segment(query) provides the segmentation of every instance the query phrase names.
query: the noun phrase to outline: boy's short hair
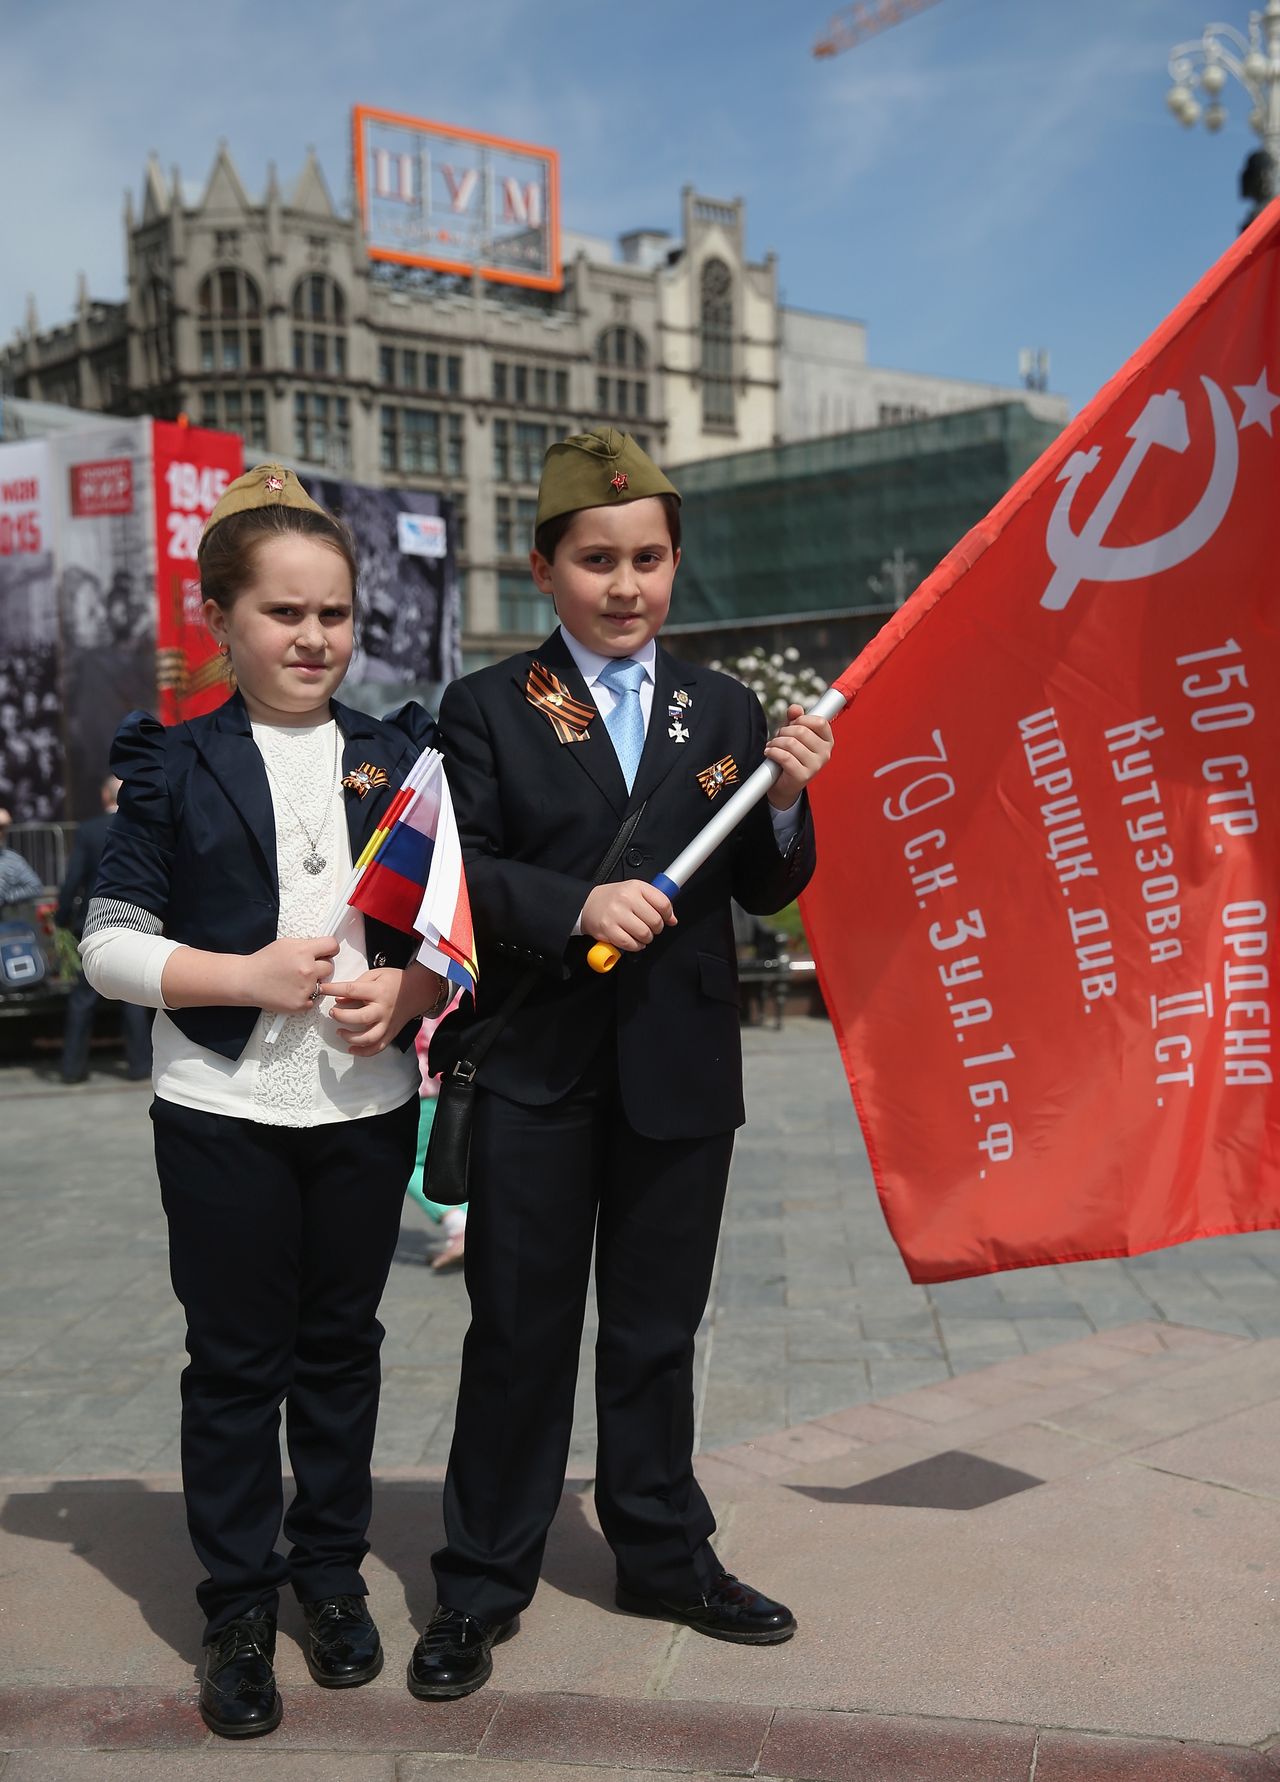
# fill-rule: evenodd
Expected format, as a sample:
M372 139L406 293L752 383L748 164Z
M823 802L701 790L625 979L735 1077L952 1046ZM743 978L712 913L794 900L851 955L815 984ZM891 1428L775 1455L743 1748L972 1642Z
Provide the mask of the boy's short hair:
M536 528L533 540L533 549L549 562L554 561L557 548L578 514L589 509L577 509L548 519ZM654 497L663 507L673 551L681 549L681 505L679 496L671 493L660 493Z

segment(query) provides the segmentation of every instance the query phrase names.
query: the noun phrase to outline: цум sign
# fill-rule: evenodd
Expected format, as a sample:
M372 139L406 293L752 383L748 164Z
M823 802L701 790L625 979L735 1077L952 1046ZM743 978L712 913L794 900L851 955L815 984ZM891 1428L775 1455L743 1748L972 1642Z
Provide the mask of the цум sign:
M361 223L371 259L465 274L477 272L487 280L558 291L562 284L559 238L558 158L556 151L357 105L353 111L354 164Z

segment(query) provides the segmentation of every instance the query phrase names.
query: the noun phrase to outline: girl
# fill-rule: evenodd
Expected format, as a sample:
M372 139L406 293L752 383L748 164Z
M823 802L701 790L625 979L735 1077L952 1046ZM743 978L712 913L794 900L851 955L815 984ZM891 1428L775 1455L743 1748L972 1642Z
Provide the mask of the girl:
M281 465L262 465L233 482L211 515L198 549L204 613L239 689L218 710L168 729L137 712L119 730L111 761L124 786L84 931L85 976L103 994L156 1008L152 1119L174 1288L186 1311L189 1364L182 1377L182 1470L190 1534L208 1574L196 1591L206 1622L200 1713L215 1734L241 1738L272 1731L282 1716L273 1670L278 1587L288 1579L307 1617L307 1664L316 1683L340 1688L370 1681L384 1662L360 1570L367 1543L382 1328L376 1319L416 1150L418 1072L412 1044L420 1016L445 1000L445 982L410 958L414 941L352 914L340 939L322 932L354 859L434 727L415 704L380 722L332 700L351 657L356 565L349 536ZM296 1494L283 1524L290 1554L274 1551L284 1507L277 1432L282 1401ZM274 1045L265 1036L277 1012L288 1017Z

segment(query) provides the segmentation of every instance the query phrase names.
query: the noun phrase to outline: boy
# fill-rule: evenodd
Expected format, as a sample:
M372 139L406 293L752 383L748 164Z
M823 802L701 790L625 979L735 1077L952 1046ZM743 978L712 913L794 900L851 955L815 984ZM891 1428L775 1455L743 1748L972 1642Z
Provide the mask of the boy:
M692 1471L694 1338L708 1294L735 1129L744 1119L731 901L770 914L796 897L814 869L814 834L802 788L831 755L830 725L795 708L772 743L757 699L736 680L678 662L657 645L680 556L679 494L630 437L605 428L550 447L544 464L531 563L535 584L552 598L561 626L542 646L452 683L441 706L440 735L461 834L482 970L480 1007L454 1013L432 1042L432 1069L448 1070L467 1050L472 1024L494 1013L532 964L543 972L484 1058L477 1076L465 1275L472 1304L444 1502L447 1545L432 1559L440 1604L409 1665L409 1689L423 1699L450 1699L479 1688L491 1674L490 1646L512 1635L536 1587L546 1535L563 1488L593 1237L599 1312L597 1512L617 1563L618 1605L742 1643L777 1643L795 1632L791 1611L724 1573L708 1541L715 1522ZM672 904L649 882L706 822L717 798L756 768L763 752L783 767L778 782ZM621 823L643 809L610 883L592 883ZM589 970L585 954L598 939L624 954L610 975Z

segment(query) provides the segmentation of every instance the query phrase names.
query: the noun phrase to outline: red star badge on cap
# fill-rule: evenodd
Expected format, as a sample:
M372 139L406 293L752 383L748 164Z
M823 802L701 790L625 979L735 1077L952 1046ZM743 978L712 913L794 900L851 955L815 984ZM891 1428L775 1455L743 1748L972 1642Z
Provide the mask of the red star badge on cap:
M284 485L283 479L275 475L270 475L265 480L265 486L268 491L277 492L283 489Z
M610 486L614 488L615 492L620 493L629 487L629 479L626 473L617 472L611 480Z

